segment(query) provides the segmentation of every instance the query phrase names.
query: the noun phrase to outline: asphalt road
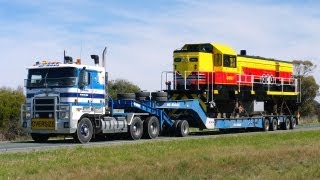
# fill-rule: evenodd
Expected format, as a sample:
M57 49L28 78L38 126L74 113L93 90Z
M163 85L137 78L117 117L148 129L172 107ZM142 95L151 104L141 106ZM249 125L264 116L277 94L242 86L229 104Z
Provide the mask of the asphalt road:
M179 140L188 139L211 138L216 138L220 136L233 136L246 135L256 133L264 133L266 132L255 132L235 133L223 134L216 131L204 131L206 132L195 133L191 133L189 136L181 138L182 137L159 137L156 139L151 140L143 139L135 141L131 140L124 140L120 139L112 140L107 140L92 142L85 144L79 144L74 142L72 138L62 139L49 139L49 141L45 143L36 143L32 140L28 141L4 142L0 142L0 153L26 152L37 151L64 148L73 148L81 146L84 147L110 146L115 145L127 144L142 143L154 141L164 141ZM320 130L320 126L318 125L316 126L298 126L293 130L289 130L292 131L299 131L316 130ZM289 132L282 130L272 131L266 133L278 133Z

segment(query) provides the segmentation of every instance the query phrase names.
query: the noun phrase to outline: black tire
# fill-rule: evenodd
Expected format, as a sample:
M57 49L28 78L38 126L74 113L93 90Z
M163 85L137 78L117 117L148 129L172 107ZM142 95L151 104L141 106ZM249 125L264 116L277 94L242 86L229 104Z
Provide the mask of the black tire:
M131 125L129 125L129 137L133 140L137 140L141 138L143 134L143 124L142 120L138 117L134 117L131 123Z
M75 138L76 141L80 143L88 143L92 139L93 133L93 127L92 123L89 118L83 117L79 122L77 127L77 131L74 138Z
M294 129L296 127L297 121L295 117L292 117L290 123L290 129Z
M188 121L184 120L183 120L178 123L177 132L177 136L184 137L188 135L189 131L189 126Z
M178 130L178 124L182 121L180 120L175 120L172 126L171 127L171 136L176 136L177 128Z
M138 92L134 94L136 95L134 96L139 97L149 97L150 96L150 92Z
M278 119L274 118L271 120L270 129L272 131L276 131L278 126L277 124L277 120Z
M149 139L153 139L158 137L160 130L160 124L158 118L154 116L149 116L151 117L147 117L143 124L144 128L143 129L143 137Z
M123 93L121 94L117 94L117 99L122 100L135 100L136 97L134 93Z
M153 97L167 97L168 96L167 92L152 92L151 95Z
M143 101L147 100L147 97L136 97L136 100L139 101Z
M270 127L270 123L269 119L264 119L263 130L265 131L269 131Z
M169 99L166 97L153 97L152 100L155 101L161 101L159 102L163 101L167 101Z
M49 135L45 134L41 134L31 133L31 136L34 141L38 143L40 143L47 142L49 138Z
M288 118L286 118L282 124L282 129L285 130L289 130L290 128L290 119Z

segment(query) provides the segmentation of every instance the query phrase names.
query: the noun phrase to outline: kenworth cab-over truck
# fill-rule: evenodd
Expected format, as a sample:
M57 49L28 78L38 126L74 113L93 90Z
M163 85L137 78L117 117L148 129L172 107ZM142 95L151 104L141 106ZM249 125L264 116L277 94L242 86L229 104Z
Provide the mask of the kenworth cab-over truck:
M61 135L73 136L75 140L81 143L86 143L98 136L103 135L107 136L111 134L127 134L129 138L136 140L142 138L147 138L151 139L156 138L160 134L179 136L186 136L189 132L189 126L201 129L216 129L227 130L225 129L253 128L268 131L270 125L276 126L280 125L286 129L293 128L292 123L295 117L291 115L264 115L241 117L209 117L208 114L201 104L201 100L195 99L174 100L169 96L170 92L146 92L118 94L117 99L113 99L108 96L108 74L105 70L105 61L106 47L102 55L102 62L99 61L99 56L95 55L90 55L94 61L94 65L82 65L80 60L73 61L70 56L64 56L64 63L47 61L37 62L32 66L27 68L28 74L25 84L26 90L27 102L21 106L21 126L30 133L33 140L37 142L43 142L47 141L49 137ZM275 119L276 124L273 124L269 121ZM252 105L261 106L261 102ZM270 130L276 130L275 127Z

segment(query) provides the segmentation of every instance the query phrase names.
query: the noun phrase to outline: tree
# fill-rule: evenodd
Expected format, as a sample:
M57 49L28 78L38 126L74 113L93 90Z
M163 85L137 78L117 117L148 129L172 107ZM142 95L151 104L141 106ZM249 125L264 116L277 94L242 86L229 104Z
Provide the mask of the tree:
M311 61L307 60L303 61L304 60L295 60L293 61L295 77L299 78L301 81L301 107L300 112L302 116L305 116L311 114L315 112L315 105L314 100L317 94L319 89L319 85L316 83L315 78L311 75L312 71L317 67Z
M110 96L114 99L117 97L117 94L124 93L132 93L139 92L140 90L140 88L132 83L126 80L122 79L116 79L118 80L110 81L108 83L108 91Z
M316 68L316 64L315 66L311 61L307 60L303 61L304 60L293 60L292 62L294 66L294 71L295 75L301 77L305 77L311 74L311 72Z
M315 112L315 105L314 100L318 92L319 86L316 82L314 77L312 76L301 77L301 115L304 116L312 114L316 113Z
M19 128L20 110L21 104L25 103L25 99L26 100L21 87L16 88L18 89L14 89L3 87L0 90L0 134L1 134L10 139L14 138L15 136L19 134Z

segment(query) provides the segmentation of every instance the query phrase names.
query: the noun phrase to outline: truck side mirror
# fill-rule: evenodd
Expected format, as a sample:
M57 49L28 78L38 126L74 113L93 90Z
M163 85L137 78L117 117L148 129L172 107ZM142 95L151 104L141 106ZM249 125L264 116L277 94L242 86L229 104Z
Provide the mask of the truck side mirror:
M89 82L89 78L88 71L84 69L83 68L80 72L79 77L79 88L82 89L86 86L87 86Z

